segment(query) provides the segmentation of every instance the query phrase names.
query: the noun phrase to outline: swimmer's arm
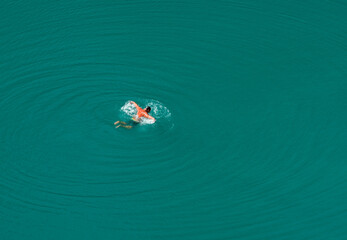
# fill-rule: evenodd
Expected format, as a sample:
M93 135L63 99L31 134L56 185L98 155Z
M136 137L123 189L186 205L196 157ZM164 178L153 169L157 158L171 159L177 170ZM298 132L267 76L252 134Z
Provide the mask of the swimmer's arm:
M137 109L140 108L134 101L130 101L130 104L133 104Z
M154 121L155 123L156 119L155 118L149 115L146 115L145 117Z

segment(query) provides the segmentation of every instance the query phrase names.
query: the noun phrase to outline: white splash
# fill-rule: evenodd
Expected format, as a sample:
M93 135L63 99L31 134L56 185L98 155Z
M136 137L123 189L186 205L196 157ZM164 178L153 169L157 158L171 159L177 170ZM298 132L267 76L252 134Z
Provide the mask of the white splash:
M137 111L135 106L134 105L129 102L131 101L128 101L122 106L121 111L122 111L127 115L131 117L137 116L136 115Z

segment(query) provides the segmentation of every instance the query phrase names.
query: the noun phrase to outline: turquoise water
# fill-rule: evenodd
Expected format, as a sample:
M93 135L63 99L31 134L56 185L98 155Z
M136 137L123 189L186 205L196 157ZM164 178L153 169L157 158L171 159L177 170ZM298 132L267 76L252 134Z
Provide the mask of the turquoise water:
M347 149L347 100L347 16L347 1L80 1L5 1L0 6L0 108L2 115L0 119L0 238L6 240L45 239L240 239L244 240L273 239L347 239ZM150 103L156 124L138 125L130 129L115 128L113 122L131 118L121 109L131 99L143 107Z

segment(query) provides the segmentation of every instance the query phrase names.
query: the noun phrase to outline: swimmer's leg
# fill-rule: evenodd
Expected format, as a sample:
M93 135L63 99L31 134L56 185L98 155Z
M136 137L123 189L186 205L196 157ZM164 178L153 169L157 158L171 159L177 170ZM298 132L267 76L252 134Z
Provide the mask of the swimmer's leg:
M118 121L113 124L115 125L119 124L117 123L124 124L125 126L126 123L122 121Z
M117 126L116 127L116 128L121 127L125 128L130 129L133 127L129 125L125 125L121 124Z

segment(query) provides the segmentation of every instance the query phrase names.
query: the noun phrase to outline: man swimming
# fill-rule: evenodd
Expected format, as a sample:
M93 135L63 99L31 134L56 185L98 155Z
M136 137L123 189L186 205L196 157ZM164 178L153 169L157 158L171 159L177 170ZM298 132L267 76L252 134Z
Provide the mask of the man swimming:
M156 119L148 114L151 110L152 109L148 106L144 109L143 109L137 105L134 101L130 101L130 104L132 104L136 107L137 111L137 115L132 118L135 122L139 123L140 122L142 117L153 120L154 123L156 121ZM115 128L122 127L129 129L133 127L131 125L127 125L127 123L120 121L118 121L113 124L116 125L119 123L119 125Z

